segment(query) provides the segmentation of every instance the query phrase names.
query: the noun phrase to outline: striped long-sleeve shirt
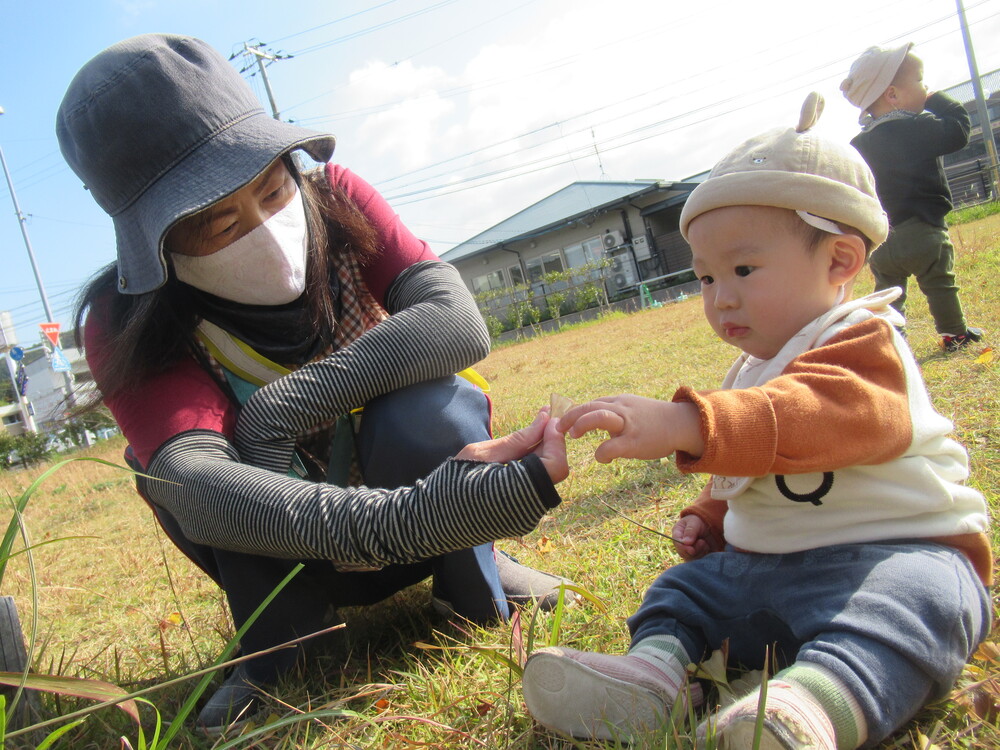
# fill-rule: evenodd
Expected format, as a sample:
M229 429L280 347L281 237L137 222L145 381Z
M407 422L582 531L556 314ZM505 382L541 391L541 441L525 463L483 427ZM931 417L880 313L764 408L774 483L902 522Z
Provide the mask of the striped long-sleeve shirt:
M315 558L362 565L405 563L529 531L560 500L541 462L534 455L504 465L450 460L415 487L390 490L339 487L284 477L295 438L312 425L404 385L460 371L484 357L490 344L480 315L456 272L409 232L377 191L348 171L331 164L326 174L363 212L377 232L382 253L364 268L365 284L391 317L333 355L296 371L294 379L266 386L244 409L239 452L236 444L236 408L214 379L193 357L182 359L135 390L105 399L138 461L155 480L140 480L140 490L146 499L170 512L191 541L231 550L292 558ZM92 310L86 330L88 360L100 386L103 310Z

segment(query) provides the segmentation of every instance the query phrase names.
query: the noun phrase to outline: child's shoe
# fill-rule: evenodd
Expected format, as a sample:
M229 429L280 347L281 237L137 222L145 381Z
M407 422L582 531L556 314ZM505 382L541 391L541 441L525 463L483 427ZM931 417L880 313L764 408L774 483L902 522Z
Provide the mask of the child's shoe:
M633 656L609 655L559 647L538 649L529 656L523 674L523 695L529 711L538 722L548 728L577 738L611 740L630 742L662 732L680 691L671 677L642 659Z
M943 334L942 339L942 346L946 352L955 352L971 344L982 340L984 333L982 329L969 327L964 334Z
M807 692L780 680L774 679L768 682L759 750L836 750L837 746L834 728L829 718L820 706L808 696ZM745 750L752 747L756 729L760 691L756 690L723 710L714 718L702 723L697 729L698 747L704 749L710 728L714 728L715 747L721 750Z

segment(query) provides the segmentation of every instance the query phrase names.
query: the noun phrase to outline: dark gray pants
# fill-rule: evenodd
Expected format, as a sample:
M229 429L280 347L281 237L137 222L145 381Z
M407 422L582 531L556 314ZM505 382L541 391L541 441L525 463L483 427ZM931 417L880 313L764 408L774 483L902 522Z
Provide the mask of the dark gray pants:
M254 623L241 641L242 653L251 653L321 629L328 608L372 604L433 575L435 595L447 600L455 612L479 624L506 618L510 612L499 581L492 543L409 565L393 565L374 572L339 572L326 560L302 560L305 566ZM484 394L465 380L454 376L422 383L381 396L366 405L357 440L358 455L366 486L389 488L409 485L424 477L467 444L490 439L490 403ZM154 505L159 521L174 543L225 590L237 629L243 624L266 597L299 561L234 552L197 544L187 539L172 516ZM272 682L295 662L295 650L287 649L248 662L249 677L262 682Z

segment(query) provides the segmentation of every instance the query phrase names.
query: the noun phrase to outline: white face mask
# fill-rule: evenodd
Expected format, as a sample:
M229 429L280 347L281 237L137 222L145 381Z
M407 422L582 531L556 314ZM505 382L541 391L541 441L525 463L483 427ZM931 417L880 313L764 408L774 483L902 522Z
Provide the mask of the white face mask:
M203 256L191 256L171 253L177 278L193 287L231 301L257 305L281 305L295 300L305 289L308 236L305 213L301 192L297 191L288 205L247 234L216 252Z

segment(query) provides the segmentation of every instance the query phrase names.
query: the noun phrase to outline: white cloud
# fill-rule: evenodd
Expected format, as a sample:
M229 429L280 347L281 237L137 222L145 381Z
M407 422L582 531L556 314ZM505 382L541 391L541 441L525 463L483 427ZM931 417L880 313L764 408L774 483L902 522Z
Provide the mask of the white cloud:
M366 150L372 157L394 162L398 171L415 168L432 160L440 145L439 133L442 121L454 110L454 104L439 95L449 84L448 76L439 68L414 66L409 60L392 66L380 61L368 63L365 67L351 73L347 90L343 97L352 109L361 110L374 106L378 110L362 118L353 133L357 148ZM386 102L396 102L391 108L380 107Z

